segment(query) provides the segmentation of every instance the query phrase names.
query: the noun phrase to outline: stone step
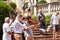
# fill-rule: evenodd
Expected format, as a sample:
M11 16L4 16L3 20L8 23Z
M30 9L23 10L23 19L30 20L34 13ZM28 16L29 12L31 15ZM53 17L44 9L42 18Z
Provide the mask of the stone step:
M33 33L33 35L40 35L40 33Z
M40 35L40 32L36 31L32 33L35 35ZM51 32L43 32L43 34L54 34Z
M43 36L39 35L37 36L32 36L35 38L52 38L52 35L41 35Z
M35 38L52 38L54 36L52 35L41 35L43 36L39 35L38 36L36 35L32 36ZM60 38L60 36L59 34L57 38Z
M52 33L48 33L46 34L46 33L42 35L52 35ZM40 35L40 33L32 33L35 35Z
M42 32L45 34L52 34L53 32L53 30L48 31L50 32ZM40 30L34 30L33 33L35 34L36 32L36 34L40 33ZM60 34L59 32L58 34Z
M60 38L52 39L54 38L34 38L34 40L60 40Z
M33 29L33 31L39 31L41 29L39 28L35 28L37 29ZM51 28L50 31L53 31Z
M33 30L33 34L36 35L40 35L40 31L39 28L35 30ZM42 32L45 34L52 34L52 30L48 31L50 32Z
M40 33L40 29L39 31L33 31L33 33ZM48 31L50 32L42 32L45 33L52 33L52 31Z

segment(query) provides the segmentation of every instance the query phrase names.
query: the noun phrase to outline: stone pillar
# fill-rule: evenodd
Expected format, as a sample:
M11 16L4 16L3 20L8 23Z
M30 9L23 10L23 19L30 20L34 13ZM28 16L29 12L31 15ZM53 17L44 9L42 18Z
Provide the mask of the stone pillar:
M16 0L11 0L11 2L16 2Z
M54 5L54 13L56 10L56 5Z
M56 10L57 12L57 4L55 8Z
M36 4L37 6L37 0L34 0L34 14L36 17L37 13L37 9Z
M9 2L11 1L7 0L7 4L9 4Z
M16 0L16 4L18 9L20 10L20 0Z
M34 0L31 0L32 4L34 3Z
M59 4L59 12L60 10L60 2Z
M31 0L32 5L31 10L31 14L35 13L33 12L34 8L33 9L34 0Z
M53 1L51 0L45 0L49 3L51 3Z
M48 13L50 13L50 7L51 5L49 3L48 8Z

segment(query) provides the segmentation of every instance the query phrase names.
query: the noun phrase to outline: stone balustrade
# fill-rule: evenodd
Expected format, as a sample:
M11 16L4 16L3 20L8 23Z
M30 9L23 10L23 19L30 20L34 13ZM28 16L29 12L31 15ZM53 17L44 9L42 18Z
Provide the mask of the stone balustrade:
M51 3L47 3L41 4L37 4L37 7L34 6L35 9L36 7L38 12L39 9L42 9L43 13L49 13L53 12L60 11L60 2L55 2ZM36 12L33 14L38 14Z

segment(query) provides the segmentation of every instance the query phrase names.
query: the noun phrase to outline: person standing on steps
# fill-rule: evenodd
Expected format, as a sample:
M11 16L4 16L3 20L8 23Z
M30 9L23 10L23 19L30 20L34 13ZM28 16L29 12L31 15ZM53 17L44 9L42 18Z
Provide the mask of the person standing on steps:
M6 17L5 19L5 23L3 25L3 36L2 40L11 40L11 36L12 34L9 24L10 20L9 22L9 17Z
M23 16L21 15L17 15L16 20L14 22L14 36L15 40L22 40L22 31L26 30L33 26L34 25L27 27L21 23L22 21Z
M38 12L38 21L40 24L40 35L43 35L43 30L44 32L46 28L45 17L43 13L42 14L42 9L39 9Z
M51 23L53 26L53 38L57 38L58 34L58 30L60 22L59 13L60 12L56 12L56 14L53 14L51 18Z

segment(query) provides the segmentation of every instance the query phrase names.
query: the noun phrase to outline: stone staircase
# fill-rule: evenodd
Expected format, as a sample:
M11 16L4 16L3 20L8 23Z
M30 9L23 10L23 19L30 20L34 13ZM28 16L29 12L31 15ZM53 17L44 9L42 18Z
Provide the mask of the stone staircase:
M40 31L38 26L37 29L33 29L34 39L35 40L60 40L60 35L57 35L59 36L55 39L54 37L54 39L52 38L53 36L52 30L53 31L51 28L49 32L44 32L42 36L40 36Z
M43 36L34 36L34 40L55 40L60 40L60 36L57 37L59 38L54 39L56 38L53 39L52 36L53 35L45 35Z

